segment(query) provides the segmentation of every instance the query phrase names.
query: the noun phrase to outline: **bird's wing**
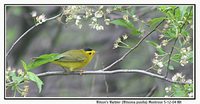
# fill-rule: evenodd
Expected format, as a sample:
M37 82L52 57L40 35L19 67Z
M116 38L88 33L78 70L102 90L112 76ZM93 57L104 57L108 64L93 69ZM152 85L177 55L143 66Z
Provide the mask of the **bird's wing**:
M74 51L69 51L61 54L64 56L59 59L55 61L58 61L71 62L81 62L85 60L86 58L86 57L82 52L73 50Z

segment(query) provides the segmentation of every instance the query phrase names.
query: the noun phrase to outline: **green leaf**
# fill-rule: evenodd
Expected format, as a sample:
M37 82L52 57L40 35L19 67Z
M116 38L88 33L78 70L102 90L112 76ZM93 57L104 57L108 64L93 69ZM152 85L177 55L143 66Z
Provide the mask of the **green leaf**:
M177 88L174 92L174 96L177 97L185 97L186 92L183 90L179 88Z
M18 84L24 80L23 76L17 76L16 72L11 71L9 74L10 78L11 76L12 81Z
M165 17L157 17L159 18L154 18L149 21L148 24L150 25L151 29L154 29L159 23L165 19Z
M181 35L185 36L185 37L190 35L190 34L184 27L181 32Z
M162 55L166 53L162 48L156 48L158 52L159 55Z
M23 80L24 82L24 77L22 76L18 76L20 77L16 77L14 81L15 82L18 84L20 84Z
M176 34L176 28L175 27L171 27L165 31L164 34L166 37L171 38L173 39L177 37Z
M41 92L43 83L37 75L31 72L27 72L28 77L31 81L35 82L39 90L39 94Z
M184 87L182 85L174 84L173 84L172 88L173 86L174 96L177 97L185 97L187 93L186 92L184 89Z
M146 41L146 42L156 48L157 51L159 55L162 55L166 53L162 48L158 48L159 45L155 42L153 41Z
M111 21L111 23L119 26L125 27L129 29L130 29L134 26L133 25L132 23L127 21L123 19L118 19Z
M184 16L188 7L189 6L179 6L181 14L181 18L182 20Z
M193 63L193 52L191 50L188 54L188 58L189 62Z
M12 70L9 74L10 78L11 76L12 81L14 81L14 83L17 77L16 73L13 71Z
M135 28L132 28L131 30L131 34L134 35L140 35L142 33L140 31Z
M187 90L189 92L193 92L193 84L185 84L184 86L185 90Z
M174 18L178 21L181 20L181 12L179 8L174 10L175 12L176 13L172 13L174 14Z
M171 60L175 62L179 63L181 58L181 54L174 54L173 56L172 54Z
M26 63L22 60L21 61L21 62L26 73L28 70L28 68Z
M111 23L116 25L124 27L131 31L132 36L133 35L138 35L142 33L135 27L133 23L130 22L123 19L117 19L112 21L111 22Z
M36 60L34 60L27 65L28 70L36 68L42 65L56 60L62 57L62 55L53 53L54 54L45 54L40 56L36 58L34 59Z
M146 42L156 48L158 45L157 43L153 41L149 41L147 40Z
M169 70L174 70L174 67L171 65L169 65Z

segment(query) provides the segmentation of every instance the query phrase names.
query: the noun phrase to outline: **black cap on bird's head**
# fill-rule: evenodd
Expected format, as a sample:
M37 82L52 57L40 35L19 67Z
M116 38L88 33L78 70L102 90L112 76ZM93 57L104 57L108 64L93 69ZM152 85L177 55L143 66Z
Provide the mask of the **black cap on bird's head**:
M94 49L88 48L84 48L84 51L92 51Z
M95 55L96 51L90 48L85 48L82 50L84 50L87 55L88 53L88 55L93 57Z

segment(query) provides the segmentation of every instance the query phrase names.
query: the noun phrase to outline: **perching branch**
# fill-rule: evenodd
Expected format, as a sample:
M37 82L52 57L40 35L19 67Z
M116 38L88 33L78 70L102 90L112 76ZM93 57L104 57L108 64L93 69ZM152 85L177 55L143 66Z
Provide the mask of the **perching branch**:
M26 31L13 43L11 47L8 51L6 55L6 57L7 57L17 43L26 35L27 35L28 31L29 32L39 25L51 20L55 19L61 15L62 13L59 14L53 17L45 19L45 21L41 23L37 23L30 28Z
M140 40L136 45L131 48L129 48L131 49L127 51L122 57L115 61L113 63L102 69L103 71L107 70L116 64L123 60L127 55L138 47L143 41L157 29L165 20L164 18L156 27L145 36L141 39Z
M53 76L56 75L95 75L93 74L100 75L110 74L125 73L136 73L145 75L156 78L166 81L171 82L169 83L184 84L190 84L186 82L179 82L170 80L172 79L166 78L165 77L165 76L160 75L145 71L146 70L131 69L116 69L118 70L106 71L102 70L92 71L76 72L66 72L60 71L46 72L38 74L36 75L39 77Z

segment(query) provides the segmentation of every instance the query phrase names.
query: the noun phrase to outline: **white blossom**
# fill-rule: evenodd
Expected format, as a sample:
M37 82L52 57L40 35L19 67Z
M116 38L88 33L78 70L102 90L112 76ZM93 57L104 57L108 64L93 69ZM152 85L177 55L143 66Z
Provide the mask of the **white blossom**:
M170 25L166 24L165 23L164 28L168 28L169 26Z
M186 80L186 83L192 84L193 83L191 79L187 79L189 80Z
M116 43L118 43L122 42L121 39L122 38L118 38L116 41Z
M155 58L157 59L159 55L156 53L154 53Z
M136 18L136 15L132 15L132 18Z
M133 18L133 21L138 21L140 19L136 18Z
M107 14L111 13L112 10L108 8L106 9L106 13L109 13Z
M78 15L77 14L76 19L80 20L81 18L82 17Z
M182 75L182 73L177 73L172 77L172 81L176 81L185 82L185 76Z
M109 25L110 23L110 19L105 19L104 21L106 25Z
M186 48L181 48L180 52L181 54L185 54L187 52Z
M82 25L79 19L76 19L75 24L76 25L81 29L82 27Z
M164 35L162 33L160 36L159 34L159 39L165 38L164 37Z
M157 73L160 74L161 74L162 70L163 69L157 69Z
M161 45L157 45L156 48L161 48Z
M11 71L11 67L9 67L8 66L7 71Z
M37 16L37 12L36 11L32 11L31 14L32 17L36 17Z
M96 25L96 30L104 30L104 27L102 25L98 25L97 27Z
M36 21L41 24L42 23L46 21L46 18L44 14L41 15L37 17L36 16Z
M188 42L192 39L191 38L190 36L186 36L186 40L184 41Z
M159 62L157 63L158 67L162 68L164 66L162 62Z
M193 25L191 25L190 28L193 29Z
M129 21L129 19L128 15L123 15L123 19L127 21Z
M97 11L95 13L95 17L97 18L101 18L103 15L104 14L102 10Z
M97 22L97 18L95 17L90 18L93 20L91 21Z
M127 36L129 35L125 34L123 35L122 36L123 40L125 40L129 37Z
M169 23L172 21L168 20L165 22Z
M193 97L194 93L193 95L193 92L189 93L188 94L189 97Z
M18 69L17 72L19 75L22 75L23 73L22 69Z
M166 46L168 44L168 40L166 39L161 42L163 46Z
M114 43L113 49L115 49L119 47L118 43Z
M187 51L191 51L192 50L190 45L188 48L187 46Z
M159 61L160 60L154 59L151 61L155 64L157 64Z
M171 91L171 87L166 87L165 89L166 93L169 93Z
M185 55L184 54L181 58L180 62L181 66L185 66L188 62L187 60L187 56Z

